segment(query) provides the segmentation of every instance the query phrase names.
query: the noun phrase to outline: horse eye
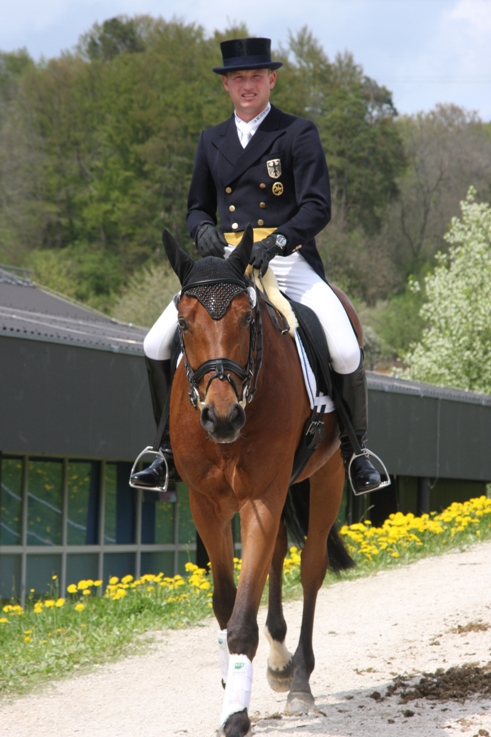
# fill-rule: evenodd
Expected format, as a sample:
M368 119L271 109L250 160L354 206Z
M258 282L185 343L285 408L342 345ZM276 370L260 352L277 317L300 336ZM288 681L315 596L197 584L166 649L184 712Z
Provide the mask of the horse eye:
M179 317L178 320L178 324L181 330L183 331L187 331L189 328L187 321L183 317Z
M246 325L251 323L252 319L252 313L250 312L248 312L244 314L243 320L243 324Z

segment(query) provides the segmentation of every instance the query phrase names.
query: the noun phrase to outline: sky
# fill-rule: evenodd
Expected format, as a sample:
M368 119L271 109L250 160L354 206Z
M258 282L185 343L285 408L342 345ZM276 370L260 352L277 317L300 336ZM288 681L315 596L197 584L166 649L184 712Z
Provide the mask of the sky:
M307 24L331 59L337 52L350 51L365 73L392 91L396 108L402 115L431 110L437 103L452 103L477 112L485 122L491 120L491 0L249 0L245 3L233 4L228 0L41 0L0 0L0 51L10 51L25 47L37 61L41 56L52 58L73 47L81 34L88 30L93 24L121 14L146 14L201 24L210 34L216 29L223 31L233 23L246 23L251 35L271 37L274 45L287 41L289 32L295 32Z

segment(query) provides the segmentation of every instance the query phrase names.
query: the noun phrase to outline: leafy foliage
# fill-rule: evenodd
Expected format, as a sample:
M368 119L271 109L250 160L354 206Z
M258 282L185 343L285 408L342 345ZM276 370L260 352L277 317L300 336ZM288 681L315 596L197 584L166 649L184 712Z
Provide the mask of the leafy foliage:
M157 265L153 265L149 268L145 267L130 278L127 286L112 310L112 314L116 319L146 327L150 327L157 319L176 293L180 291L180 283L167 261Z
M475 190L471 187L465 201L461 202L462 216L453 218L450 229L445 238L451 244L448 254L438 253L437 268L425 280L426 299L421 310L421 314L429 326L424 330L421 342L415 345L405 358L408 368L404 376L433 383L491 394L491 209L488 204L475 202Z
M250 35L246 25L233 25L208 37L201 26L144 15L117 16L91 26L72 52L36 64L24 50L0 54L0 262L35 268L37 280L105 311L125 314L130 321L148 323L159 301L158 295L145 310L143 291L150 290L165 258L159 237L166 225L186 250L195 253L185 225L186 200L199 132L231 114L230 102L212 68L220 62L219 41ZM451 105L441 105L429 112L399 119L388 90L366 75L349 52L330 58L307 26L286 39L273 56L284 61L271 100L283 110L312 119L318 127L331 174L334 219L317 239L328 277L368 307L363 311L381 346L391 356L419 338L424 321L419 314L422 299L405 289L409 277L423 278L434 265L436 252L448 250L444 235L471 183L482 201L491 201L491 127L474 114Z
M380 228L386 206L398 193L396 179L405 170L405 157L401 137L395 125L396 112L390 92L365 75L350 53L338 54L332 63L309 29L305 26L296 36L290 35L288 47L280 52L281 58L287 58L285 71L279 76L278 89L275 99L284 109L313 120L317 125L326 155L331 177L332 196L340 216L350 228L361 225L367 233L376 233Z
M158 234L166 225L185 248L193 251L185 223L187 196L199 132L231 114L230 102L212 68L220 62L219 40L249 34L246 26L234 26L207 38L201 26L143 16L112 18L90 28L73 52L36 64L22 53L1 57L16 85L5 87L0 63L0 98L11 101L0 132L0 249L4 259L16 264L35 263L40 269L52 256L29 256L31 252L56 251L75 284L70 291L99 307L111 308L130 276L143 266L150 267L165 258ZM348 54L330 62L308 29L301 30L280 53L287 60L272 99L287 110L316 120L333 176L335 200L339 203L348 232L357 226L374 233L379 227L386 203L397 193L396 177L404 163L402 145L394 124L395 113L388 93L366 77Z

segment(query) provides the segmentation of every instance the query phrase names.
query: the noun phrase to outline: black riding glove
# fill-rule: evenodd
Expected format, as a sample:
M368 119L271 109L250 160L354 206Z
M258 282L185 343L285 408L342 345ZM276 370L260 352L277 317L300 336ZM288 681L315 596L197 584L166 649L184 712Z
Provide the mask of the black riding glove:
M264 276L272 259L282 251L276 244L276 235L270 235L261 241L255 242L252 249L249 263L251 264L254 269L260 270L261 276Z
M202 257L211 256L222 258L224 257L225 249L227 243L223 235L212 223L204 222L199 225L198 228L196 242L196 246L199 253Z

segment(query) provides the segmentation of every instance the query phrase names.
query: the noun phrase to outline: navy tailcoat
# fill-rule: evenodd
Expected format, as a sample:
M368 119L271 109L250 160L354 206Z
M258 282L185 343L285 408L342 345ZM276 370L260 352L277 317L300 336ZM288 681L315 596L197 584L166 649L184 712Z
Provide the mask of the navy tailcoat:
M219 213L220 227L223 232L242 232L249 222L256 228L274 228L287 237L286 256L301 247L302 255L321 277L325 279L323 265L315 243L315 237L329 222L331 214L330 186L327 165L317 129L311 121L284 113L272 105L271 110L244 149L240 143L233 115L224 122L201 133L195 158L194 171L188 197L187 223L191 237L195 240L199 223L204 221L217 223L217 208Z

